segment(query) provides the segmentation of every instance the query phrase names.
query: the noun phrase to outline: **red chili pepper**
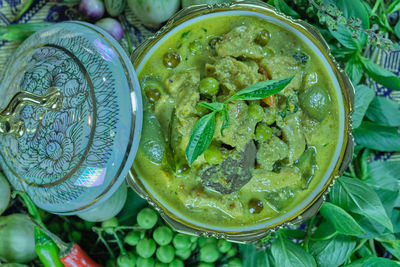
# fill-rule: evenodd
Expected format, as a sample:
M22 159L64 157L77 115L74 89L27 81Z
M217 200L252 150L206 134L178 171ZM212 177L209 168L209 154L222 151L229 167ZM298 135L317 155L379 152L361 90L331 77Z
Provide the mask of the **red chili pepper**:
M100 265L95 262L82 250L78 244L74 244L70 252L65 256L60 258L63 264L67 267L101 267L101 265Z

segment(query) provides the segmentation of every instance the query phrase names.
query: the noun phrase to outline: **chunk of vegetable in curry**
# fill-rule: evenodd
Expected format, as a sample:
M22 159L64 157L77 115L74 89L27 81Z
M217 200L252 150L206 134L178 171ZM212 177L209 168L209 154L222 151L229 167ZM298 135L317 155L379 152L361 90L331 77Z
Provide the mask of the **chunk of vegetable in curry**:
M320 182L333 156L338 138L338 105L332 83L323 65L313 52L295 35L277 26L253 17L241 16L230 16L204 19L176 32L154 51L138 71L145 103L143 135L133 168L147 188L162 202L174 211L193 221L213 226L228 227L248 226L269 220L285 213L302 201ZM216 125L211 146L189 166L184 155L194 126L199 119L212 111L198 104L202 102L222 102L243 88L265 80L294 77L288 86L279 93L261 100L253 101L235 100L226 104L230 123L221 135L222 120L219 113L216 117Z

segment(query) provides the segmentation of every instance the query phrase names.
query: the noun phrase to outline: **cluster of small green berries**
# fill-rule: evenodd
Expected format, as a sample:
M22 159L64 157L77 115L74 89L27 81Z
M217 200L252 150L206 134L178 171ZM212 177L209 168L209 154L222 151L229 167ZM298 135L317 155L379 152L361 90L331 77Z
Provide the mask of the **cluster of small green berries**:
M175 232L161 220L153 209L145 207L137 215L137 221L138 229L127 232L123 239L125 252L120 254L116 260L110 260L106 266L111 267L117 266L120 267L130 266L151 267L179 267L188 266L211 267L218 263L218 265L223 264L228 267L238 267L242 266L241 260L237 256L238 252L236 246L229 242L223 239L218 240L214 238L198 237ZM118 221L115 217L102 223L102 227L106 233L111 234L115 233L113 229L118 229Z

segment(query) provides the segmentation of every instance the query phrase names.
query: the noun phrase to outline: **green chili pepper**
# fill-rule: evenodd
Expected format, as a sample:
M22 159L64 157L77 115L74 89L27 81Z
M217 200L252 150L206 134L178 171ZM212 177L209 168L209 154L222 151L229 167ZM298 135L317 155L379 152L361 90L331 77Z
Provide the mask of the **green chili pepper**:
M35 227L35 250L41 262L43 263L44 267L64 267L64 264L60 261L59 256L59 251L58 247L55 242L44 233L39 227Z

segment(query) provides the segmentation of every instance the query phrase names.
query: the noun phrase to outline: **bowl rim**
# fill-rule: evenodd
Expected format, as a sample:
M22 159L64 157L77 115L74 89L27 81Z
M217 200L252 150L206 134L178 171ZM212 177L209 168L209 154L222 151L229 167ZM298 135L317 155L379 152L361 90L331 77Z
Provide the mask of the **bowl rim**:
M135 172L132 168L127 178L129 184L140 196L148 201L161 215L167 222L177 230L189 234L222 237L231 241L238 242L249 242L263 238L270 232L285 226L292 225L314 215L322 204L327 194L337 178L341 175L351 161L353 152L354 142L351 134L352 124L351 115L353 111L354 103L354 88L346 74L340 67L332 55L326 42L316 28L309 24L301 20L291 18L277 11L274 7L259 1L245 1L238 2L208 5L198 5L189 7L178 12L153 36L149 38L138 46L131 56L131 60L136 69L154 45L170 32L180 25L195 18L210 14L231 11L251 11L275 18L294 28L302 34L315 45L322 54L329 64L333 72L332 78L336 78L340 88L340 93L335 89L338 98L343 97L344 119L344 125L343 140L342 145L338 141L337 146L341 147L339 156L333 169L327 180L323 185L321 189L312 200L293 214L278 222L261 228L249 230L239 231L232 227L225 230L215 230L212 226L208 227L200 226L189 222L168 209L168 205L164 205L157 201L156 197L148 191ZM304 199L290 210L296 209L306 199ZM325 172L324 176L329 173Z

